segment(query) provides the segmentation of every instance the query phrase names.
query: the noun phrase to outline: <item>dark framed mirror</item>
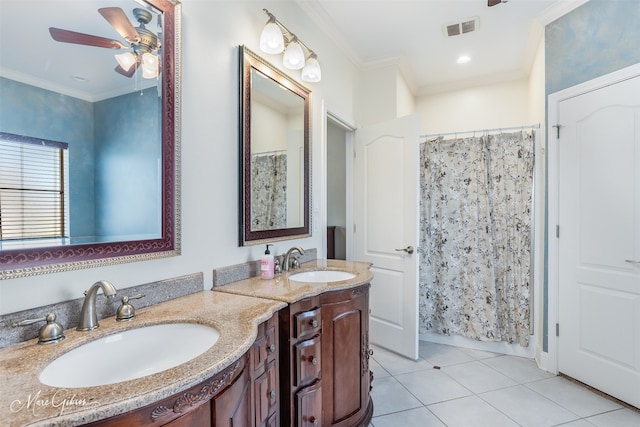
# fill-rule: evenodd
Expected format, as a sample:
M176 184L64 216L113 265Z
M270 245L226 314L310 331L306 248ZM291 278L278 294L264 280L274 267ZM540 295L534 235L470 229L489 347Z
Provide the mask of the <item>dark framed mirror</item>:
M240 83L241 87L240 106L240 189L239 193L240 207L240 245L251 245L310 236L310 116L311 94L309 90L245 47L240 46Z
M64 0L3 0L0 31L0 137L11 150L15 148L24 153L37 146L64 147L58 186L61 196L56 201L60 225L53 234L15 233L17 222L22 229L28 221L2 209L10 204L5 201L17 193L14 184L0 196L0 279L4 279L180 255L180 44L181 6L178 0L95 0L70 3ZM32 188L22 184L20 198L27 200ZM0 179L9 175L9 167L0 164ZM47 175L36 170L39 179ZM24 168L14 163L11 168Z

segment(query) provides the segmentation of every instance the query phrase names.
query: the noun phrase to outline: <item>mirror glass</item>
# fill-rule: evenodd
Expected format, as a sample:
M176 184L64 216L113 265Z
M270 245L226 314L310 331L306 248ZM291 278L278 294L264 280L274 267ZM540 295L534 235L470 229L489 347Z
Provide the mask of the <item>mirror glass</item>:
M240 245L246 245L309 236L309 201L310 197L309 176L309 119L310 91L300 85L245 47L240 47L241 63L242 104L241 125L241 161L240 198L241 202Z
M60 184L61 201L58 206L61 225L58 235L36 236L8 233L10 225L5 203L0 205L0 277L7 278L148 259L179 254L179 208L177 200L179 134L175 119L179 116L179 59L180 3L164 0L97 0L70 2L66 0L3 0L0 25L0 137L19 147L50 145L64 146ZM8 167L0 162L0 180Z

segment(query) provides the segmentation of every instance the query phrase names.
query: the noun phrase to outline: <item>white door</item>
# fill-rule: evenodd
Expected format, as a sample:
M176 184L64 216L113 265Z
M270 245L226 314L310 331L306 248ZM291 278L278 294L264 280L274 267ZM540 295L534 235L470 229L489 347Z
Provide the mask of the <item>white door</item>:
M558 259L559 314L558 363L559 371L640 408L640 76L611 85L605 86L559 102L557 123L561 125L558 143L558 220L559 224Z
M386 348L412 359L418 359L418 289L417 284L418 256L415 251L418 243L418 214L419 181L418 117L413 115L357 130L355 140L356 155L354 169L355 260L372 262L373 278L370 295L370 342Z

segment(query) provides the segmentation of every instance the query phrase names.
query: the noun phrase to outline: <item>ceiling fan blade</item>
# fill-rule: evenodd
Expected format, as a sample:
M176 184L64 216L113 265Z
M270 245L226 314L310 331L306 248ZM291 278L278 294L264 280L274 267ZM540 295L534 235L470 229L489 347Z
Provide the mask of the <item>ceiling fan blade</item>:
M491 7L496 5L502 2L502 0L488 0L488 7Z
M138 67L139 63L139 61L138 61L131 66L128 71L123 69L119 64L114 70L118 73L126 77L127 77L131 78L135 73Z
M80 33L53 27L49 27L49 31L53 39L59 42L63 42L98 47L114 49L120 49L129 47L124 45L119 41L102 37Z
M140 41L140 37L136 30L131 23L122 9L118 7L99 8L98 11L114 28L124 39L131 43L137 43Z

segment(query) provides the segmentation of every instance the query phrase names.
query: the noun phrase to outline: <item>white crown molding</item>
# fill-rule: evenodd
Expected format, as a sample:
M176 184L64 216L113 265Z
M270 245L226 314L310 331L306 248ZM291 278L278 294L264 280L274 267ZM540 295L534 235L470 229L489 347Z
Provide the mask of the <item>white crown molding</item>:
M323 32L342 52L358 69L363 70L366 66L361 59L351 47L349 43L347 42L319 2L310 2L306 0L294 0L296 4L300 7Z
M537 16L536 19L541 25L545 26L549 24L584 4L590 0L559 0L554 3Z
M68 96L92 103L112 98L133 92L129 86L117 88L113 90L105 92L93 94L85 91L80 91L67 86L42 79L17 71L4 67L0 67L0 76L15 81ZM150 88L156 86L156 80L142 81L136 89L138 91Z

